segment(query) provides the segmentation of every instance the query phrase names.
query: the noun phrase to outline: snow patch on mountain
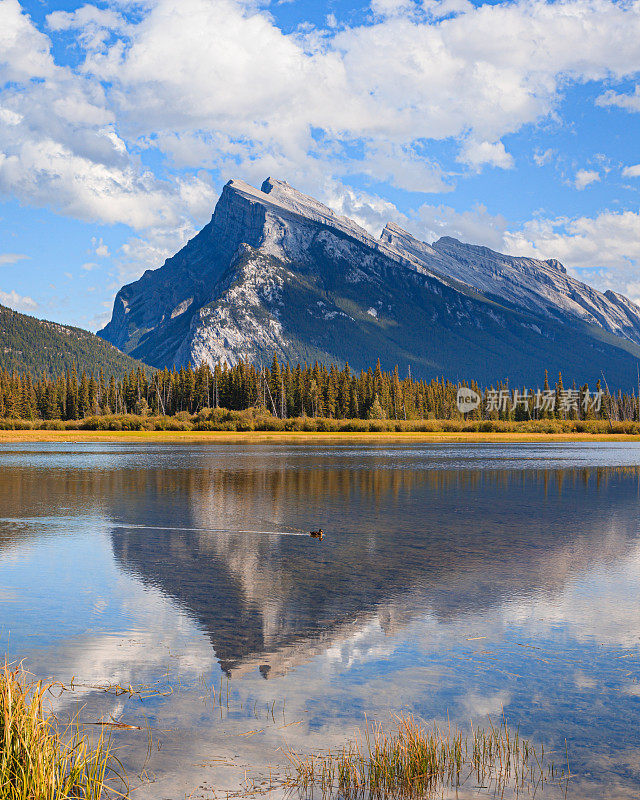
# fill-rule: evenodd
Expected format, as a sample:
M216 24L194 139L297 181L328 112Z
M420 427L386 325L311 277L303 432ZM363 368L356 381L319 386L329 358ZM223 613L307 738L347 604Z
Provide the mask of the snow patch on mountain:
M586 323L596 325L618 336L640 343L640 308L624 297L610 292L602 293L569 275L563 265L555 259L544 261L522 257L515 257L498 253L486 247L466 244L450 237L443 237L432 245L419 241L396 225L387 224L381 237L398 251L422 262L426 268L440 270L447 275L484 293L540 315L560 319L569 315Z

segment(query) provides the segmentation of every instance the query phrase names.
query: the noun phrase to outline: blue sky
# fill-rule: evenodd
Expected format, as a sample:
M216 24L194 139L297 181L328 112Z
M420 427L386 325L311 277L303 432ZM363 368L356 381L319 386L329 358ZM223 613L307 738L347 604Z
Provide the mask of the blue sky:
M515 254L559 258L574 274L602 289L610 287L640 301L640 3L581 0L471 4L468 0L373 0L369 2L290 0L115 0L108 2L0 0L0 302L34 315L97 329L107 321L116 289L161 263L208 221L223 183L236 176L258 185L268 175L284 179L376 232L391 219L428 242L446 234Z

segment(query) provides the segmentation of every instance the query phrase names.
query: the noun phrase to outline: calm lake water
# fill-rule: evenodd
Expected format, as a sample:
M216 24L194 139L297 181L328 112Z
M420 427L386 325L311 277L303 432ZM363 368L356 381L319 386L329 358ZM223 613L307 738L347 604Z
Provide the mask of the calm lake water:
M132 781L134 798L224 797L248 781L274 779L286 763L282 747L308 752L339 746L370 718L389 724L392 712L412 712L426 720L467 726L505 717L561 763L569 759L573 778L566 789L568 798L637 798L640 794L640 449L636 444L416 446L157 446L36 444L0 448L0 635L9 659L23 658L31 672L75 685L52 702L61 716L77 713L83 722L114 719L143 729L112 732ZM135 697L106 692L103 687L117 684L141 690ZM327 532L323 542L292 534L320 526ZM459 796L476 796L483 791L472 786Z

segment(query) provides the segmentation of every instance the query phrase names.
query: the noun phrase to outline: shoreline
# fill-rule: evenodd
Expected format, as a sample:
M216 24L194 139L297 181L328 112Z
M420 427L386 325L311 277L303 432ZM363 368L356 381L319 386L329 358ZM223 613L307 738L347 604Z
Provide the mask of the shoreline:
M395 431L365 432L252 431L240 432L216 431L140 431L50 430L39 429L35 430L0 430L0 444L39 443L120 443L195 444L282 444L295 443L306 444L317 442L322 444L361 443L365 444L400 443L430 443L434 444L463 443L473 444L490 443L495 444L573 442L640 442L640 434L608 433L493 432L399 432Z

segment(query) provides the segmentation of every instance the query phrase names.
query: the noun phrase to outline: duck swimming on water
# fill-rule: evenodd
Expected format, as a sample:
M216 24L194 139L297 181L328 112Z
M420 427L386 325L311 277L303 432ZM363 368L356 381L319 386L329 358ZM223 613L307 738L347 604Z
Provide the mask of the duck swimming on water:
M321 528L316 531L310 531L310 534L309 534L312 538L316 538L322 540L324 535L323 529Z

